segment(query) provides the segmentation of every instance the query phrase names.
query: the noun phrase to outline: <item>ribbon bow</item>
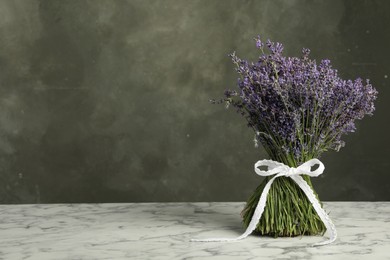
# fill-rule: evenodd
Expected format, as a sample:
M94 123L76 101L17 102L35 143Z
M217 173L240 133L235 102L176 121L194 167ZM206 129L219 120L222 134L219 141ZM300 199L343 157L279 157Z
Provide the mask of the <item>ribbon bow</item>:
M337 237L337 232L335 227L328 215L322 208L313 191L304 179L300 175L304 174L312 177L316 177L322 174L325 168L322 162L317 159L312 159L295 168L288 166L282 163L271 160L261 160L256 163L254 168L256 173L261 176L269 176L276 175L268 181L264 188L252 218L245 232L237 238L220 238L198 239L191 239L191 241L198 242L211 242L234 241L244 239L254 231L261 217L265 207L268 193L272 184L276 178L283 176L288 177L295 181L299 187L303 190L319 216L325 225L330 235L328 240L312 245L317 246L329 244L335 241ZM260 170L259 166L267 166L268 170ZM316 165L320 165L317 169L312 171L311 168Z

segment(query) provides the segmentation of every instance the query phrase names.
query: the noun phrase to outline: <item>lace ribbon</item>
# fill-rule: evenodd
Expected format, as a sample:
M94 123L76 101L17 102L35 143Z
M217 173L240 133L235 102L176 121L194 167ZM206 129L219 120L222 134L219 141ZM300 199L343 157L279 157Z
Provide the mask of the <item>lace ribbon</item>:
M237 241L245 238L253 232L258 224L264 210L268 193L272 184L276 178L283 176L288 177L295 181L299 187L303 190L319 216L325 225L329 234L329 239L319 243L313 244L313 246L319 246L329 244L335 241L337 237L337 232L335 227L328 215L322 208L313 191L304 179L300 175L304 174L312 177L316 177L322 174L325 168L322 162L317 159L312 159L296 168L288 166L282 163L271 160L260 160L255 165L255 172L261 176L269 176L276 175L272 178L271 178L265 186L251 220L245 232L237 238L218 238L196 239L191 239L192 242L214 242L233 241ZM259 166L267 166L268 170L260 170ZM316 165L320 165L317 169L312 171L310 168Z

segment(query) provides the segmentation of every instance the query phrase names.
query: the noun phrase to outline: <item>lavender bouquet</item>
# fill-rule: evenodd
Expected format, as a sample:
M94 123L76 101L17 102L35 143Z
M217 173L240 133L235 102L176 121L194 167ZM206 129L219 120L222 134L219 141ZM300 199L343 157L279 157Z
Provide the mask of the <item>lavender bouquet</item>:
M368 80L364 81L359 78L355 80L345 80L339 77L336 69L332 68L330 60L322 60L319 64L309 58L310 50L304 48L302 57L283 57L283 45L269 40L265 43L259 37L255 39L257 48L262 52L256 62L248 62L237 57L234 53L230 55L240 77L237 86L237 90L226 90L224 98L213 102L235 107L240 114L247 120L248 126L254 130L255 135L254 139L256 147L260 142L272 160L295 168L311 159L320 157L322 153L328 150L339 150L345 144L340 137L355 130L355 120L361 119L366 115L372 115L377 92L372 86ZM276 237L281 236L314 235L325 233L326 228L302 189L289 177L278 177L273 183L269 190L264 211L254 231L259 234ZM242 214L244 224L248 226L254 214L255 209L264 188L271 177L266 177L248 200ZM307 183L313 190L309 175L301 175Z

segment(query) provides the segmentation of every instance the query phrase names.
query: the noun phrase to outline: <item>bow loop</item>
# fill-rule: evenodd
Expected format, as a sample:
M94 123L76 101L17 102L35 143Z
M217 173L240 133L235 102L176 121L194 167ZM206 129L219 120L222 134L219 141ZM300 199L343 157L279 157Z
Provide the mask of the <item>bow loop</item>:
M261 176L269 176L277 174L283 172L287 170L287 166L282 163L270 160L261 160L254 164L254 169L257 174ZM267 167L267 170L262 170L258 168L261 167L263 166Z
M308 161L297 167L297 170L302 174L304 174L312 177L316 177L322 174L325 168L324 164L319 160L317 159L312 159ZM318 165L318 167L316 170L312 170L311 168L316 165Z

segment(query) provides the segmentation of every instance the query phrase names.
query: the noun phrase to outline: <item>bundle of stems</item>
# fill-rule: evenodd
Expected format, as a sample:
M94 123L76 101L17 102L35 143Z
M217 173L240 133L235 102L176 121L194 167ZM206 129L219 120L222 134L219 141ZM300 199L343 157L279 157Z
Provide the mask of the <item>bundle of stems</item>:
M310 202L304 193L294 181L287 177L280 177L275 179L270 189L267 197L266 206L259 222L254 232L255 234L264 235L275 237L290 237L302 235L323 235L326 230L324 223L321 220ZM270 177L266 177L256 189L247 201L246 205L241 213L245 227L249 225L263 190ZM303 176L308 185L313 189L309 176ZM318 200L318 195L314 192L317 197Z
M256 234L275 237L292 237L302 235L322 235L326 232L326 227L318 215L313 206L305 194L301 189L291 178L282 176L275 179L271 187L267 196L266 206L258 224L254 232ZM244 226L247 227L251 220L261 195L265 186L273 176L264 178L264 179L249 198L241 214ZM272 160L281 162L291 167L297 167L300 162L304 162L309 160L315 158L314 154L310 155L310 151L302 154L307 155L296 160L292 154L285 156L275 147L263 146L269 154ZM302 175L303 179L307 182L322 206L321 202L313 187L310 177L306 175Z

